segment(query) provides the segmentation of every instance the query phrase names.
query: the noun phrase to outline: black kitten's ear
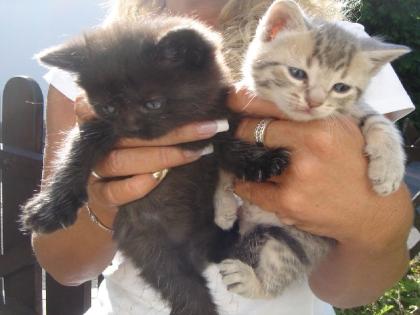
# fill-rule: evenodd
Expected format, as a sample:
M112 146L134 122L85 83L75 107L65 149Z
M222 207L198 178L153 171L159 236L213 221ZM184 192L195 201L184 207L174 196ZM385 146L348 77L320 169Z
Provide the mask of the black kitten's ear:
M67 43L47 49L38 53L35 57L40 63L45 65L48 67L56 67L66 71L75 73L79 73L81 69L86 63L88 56L86 45L84 39L80 39L76 40L73 40Z
M196 68L204 66L210 59L212 54L213 49L212 45L203 35L192 29L178 29L168 32L165 36L161 38L158 44L158 55L161 62L168 65L181 65L181 64Z

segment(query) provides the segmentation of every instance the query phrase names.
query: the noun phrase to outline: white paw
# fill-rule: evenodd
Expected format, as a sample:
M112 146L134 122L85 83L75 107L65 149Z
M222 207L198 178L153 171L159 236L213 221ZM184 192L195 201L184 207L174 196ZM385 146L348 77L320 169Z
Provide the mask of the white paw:
M224 230L228 230L232 228L237 218L237 216L236 212L234 213L225 213L224 215L220 216L216 216L215 221L215 222L218 226Z
M238 201L237 200L232 192L225 192L221 193L218 193L215 199L215 223L221 228L225 230L231 229L235 222L237 218Z
M261 286L261 283L257 277L252 267L244 263L239 260L232 259L228 259L223 261L219 265L220 274L221 274L223 282L226 286L229 292L235 293L247 298L268 298Z
M405 170L403 155L399 154L392 150L383 150L382 147L373 145L366 145L366 152L369 158L368 176L372 183L374 191L380 195L387 195L397 190L399 187L403 179Z

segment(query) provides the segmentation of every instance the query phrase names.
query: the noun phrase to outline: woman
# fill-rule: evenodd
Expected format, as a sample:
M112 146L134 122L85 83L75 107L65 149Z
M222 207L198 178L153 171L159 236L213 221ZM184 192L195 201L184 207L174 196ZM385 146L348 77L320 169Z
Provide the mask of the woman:
M332 309L313 295L337 307L352 307L373 301L404 274L408 260L406 241L413 213L406 187L387 197L379 197L371 190L366 168L367 162L363 154L363 139L356 125L345 118L339 118L335 124L326 126L323 122L298 123L279 120L271 123L267 131L265 144L270 147L288 147L292 154L292 164L275 185L247 183L239 183L234 187L237 194L278 215L282 221L312 233L337 239L338 243L325 262L314 271L307 283L297 283L277 299L266 301L245 300L226 291L214 266L207 271L210 287L223 314L320 314L332 314ZM102 162L95 167L89 186L89 209L81 207L76 224L68 229L45 235L33 235L33 246L40 264L57 280L66 285L76 285L96 277L113 261L112 266L105 271L105 279L99 291L99 303L87 314L168 314L168 311L153 291L142 282L130 262L115 256L116 250L110 231L118 206L144 196L159 184L160 170L190 162L200 157L188 155L171 145L210 137L218 131L216 122L184 126L156 141L125 140ZM241 55L254 31L259 18L272 1L268 0L171 0L161 1L139 0L119 0L115 4L107 22L120 18L140 19L143 11L170 12L177 14L192 14L221 30L226 37L228 62L237 78ZM65 131L73 127L77 120L87 120L91 114L81 97L76 102L76 114L73 101L77 92L71 82L60 75L50 74L51 87L48 95L44 179L50 175L49 168ZM245 112L252 116L283 118L272 104L258 99L250 99L245 90L233 91L229 102L232 109ZM310 11L330 19L339 19L342 1L299 1ZM396 106L386 112L394 112L410 105L400 96L403 92L391 75L381 79L388 84L396 84L397 90L389 92L376 82L388 106ZM254 142L254 131L259 119L249 118L240 125L237 137ZM369 98L379 103L378 96ZM129 175L125 180L114 178Z

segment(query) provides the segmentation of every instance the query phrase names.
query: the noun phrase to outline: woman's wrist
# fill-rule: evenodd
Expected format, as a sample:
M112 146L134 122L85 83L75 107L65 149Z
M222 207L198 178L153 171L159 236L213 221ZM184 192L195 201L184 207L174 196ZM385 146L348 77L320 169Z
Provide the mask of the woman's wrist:
M106 232L112 232L113 228L113 224L118 210L116 207L105 207L94 203L88 202L82 209L87 213L93 225L95 225L99 228Z
M373 257L391 254L394 252L401 252L402 249L406 249L406 244L411 227L413 223L414 215L414 211L411 203L411 199L407 188L403 185L398 191L386 197L381 197L375 196L370 198L371 200L366 203L366 207L372 207L378 211L366 211L366 213L371 213L370 217L361 217L360 222L353 222L355 226L351 227L351 233L348 239L339 240L340 243L347 248L363 252Z
M369 303L374 301L403 276L407 269L409 260L406 242L410 228L412 224L413 212L408 192L404 186L399 191L385 198L379 198L374 202L366 202L365 207L369 208L374 206L381 211L374 216L348 225L348 233L344 232L345 237L338 240L337 244L322 263L314 270L310 277L310 285L315 294L322 299L336 306L344 308L357 306Z
M94 223L103 230L107 232L112 234L114 232L112 226L109 226L103 223L99 217L93 212L89 206L89 204L87 203L84 208L86 209L91 220Z

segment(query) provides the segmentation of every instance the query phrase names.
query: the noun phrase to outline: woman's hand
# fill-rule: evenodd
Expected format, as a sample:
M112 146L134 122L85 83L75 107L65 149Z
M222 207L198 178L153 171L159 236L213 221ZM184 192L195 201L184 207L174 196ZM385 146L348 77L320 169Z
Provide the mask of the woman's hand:
M107 180L90 177L88 189L90 209L104 225L111 228L118 206L145 196L160 183L152 174L165 168L169 168L196 160L200 157L200 152L196 153L182 151L174 147L175 144L209 138L219 130L217 122L209 122L205 124L193 124L179 128L167 135L154 141L146 141L127 139L122 139L115 149L100 163L94 167L94 172ZM65 285L78 285L97 276L109 265L114 256L117 249L112 239L112 235L93 222L83 206L79 211L75 224L68 228L49 234L34 234L32 238L34 251L39 262L56 280ZM78 98L75 104L52 86L49 89L47 106L46 143L44 153L44 165L43 176L46 180L51 174L51 170L65 134L75 126L76 122L82 123L94 116L89 106L83 97Z
M291 163L285 172L266 183L237 182L235 188L237 194L267 210L275 213L284 222L311 233L336 239L338 244L324 264L315 272L311 280L312 287L316 293L328 301L340 306L351 306L369 302L402 276L407 264L406 241L413 214L408 193L404 186L394 194L384 197L376 195L367 176L367 160L363 153L364 140L356 124L347 117L342 116L322 121L315 121L302 123L283 120L272 121L267 128L264 145L271 148L286 147L291 154ZM249 96L244 89L231 95L230 105L234 110L241 111L246 103L245 113L255 116L284 118L273 104ZM245 119L237 131L238 138L253 142L255 126L260 119Z
M145 196L159 184L159 180L153 174L161 170L174 167L192 162L199 158L208 151L186 151L178 148L173 145L209 138L218 132L218 124L215 120L203 123L195 123L181 127L156 140L121 139L115 149L97 165L94 167L94 171L99 177L92 176L88 187L90 208L101 220L106 226L111 226L117 207ZM93 117L93 113L84 97L79 97L75 104L77 119L80 124Z

